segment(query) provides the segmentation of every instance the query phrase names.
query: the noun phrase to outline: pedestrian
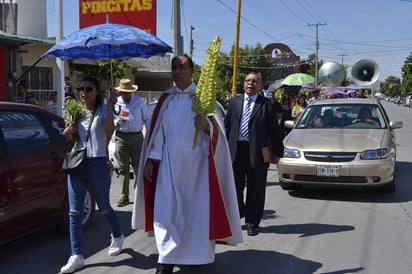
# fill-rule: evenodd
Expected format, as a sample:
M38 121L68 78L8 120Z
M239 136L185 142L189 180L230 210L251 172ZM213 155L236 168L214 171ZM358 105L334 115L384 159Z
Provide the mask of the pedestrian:
M78 88L80 96L80 101L86 114L86 118L82 118L75 124L71 124L66 127L63 134L71 141L74 133L79 136L79 140L76 144L76 151L87 146L87 171L83 174L69 174L67 180L68 186L69 214L71 255L66 265L61 268L61 273L71 273L83 267L84 263L82 243L82 225L84 206L84 201L87 189L89 189L97 204L100 212L104 215L111 229L111 243L108 252L109 255L113 256L117 255L121 252L124 238L122 234L117 216L110 204L109 196L111 180L109 174L106 162L107 152L107 137L112 135L114 130L113 115L113 105L116 101L116 97L109 94L107 99L108 105L104 104L105 92L101 92L99 82L95 77L87 76L82 79ZM88 129L91 122L90 133L87 143L85 142Z
M26 92L26 102L24 103L29 104L40 106L39 102L36 99L33 93L31 92Z
M282 110L282 120L280 126L281 132L283 133L283 137L284 137L289 133L291 129L285 127L284 122L288 120L293 120L291 115L292 111L292 109L290 99L288 95L285 95L280 98L281 102L280 102Z
M64 94L65 98L65 102L72 99L77 100L78 100L78 95L76 95L73 89L73 87L70 82L70 78L67 76L65 77Z
M368 98L367 94L365 90L366 89L359 89L358 88L356 97L359 98Z
M256 73L250 73L246 75L244 82L244 95L233 97L229 102L228 109L224 120L231 156L233 170L235 179L240 217L244 217L248 235L253 236L258 234L258 229L263 213L265 201L266 180L268 167L270 162L276 164L283 153L282 135L279 129L276 117L278 111L273 103L272 105L269 99L258 94L263 83ZM246 187L246 200L244 197L244 191ZM269 155L273 154L273 160Z
M28 81L23 79L23 80L20 81L17 86L17 94L16 92L15 102L20 103L26 103L27 101L27 93L29 86L29 85Z
M206 117L196 115L192 109L196 86L192 81L194 69L193 61L186 54L172 58L172 75L175 85L167 90L160 98L155 109L146 135L139 167L132 221L132 228L136 229L143 228L147 231L153 231L159 254L156 274L173 273L173 265L200 265L212 263L215 259L215 243L235 244L243 241L233 175L230 171L230 157L224 131L223 122L220 114ZM196 129L198 134L197 146L193 146Z
M50 100L47 102L46 107L48 110L56 114L57 114L57 91L53 91L50 95Z
M138 85L133 85L130 79L121 79L119 86L115 88L120 94L114 108L115 117L114 118L114 122L116 127L115 138L115 154L119 167L119 177L121 188L120 198L116 205L120 207L125 206L129 203L130 164L131 164L135 175L137 172L137 168L140 156L143 139L142 128L146 126L150 116L149 111L143 98L132 94L138 89Z
M305 110L307 106L306 97L302 95L299 95L295 102L295 104L292 109L292 114L291 112L292 119L296 121L304 111Z

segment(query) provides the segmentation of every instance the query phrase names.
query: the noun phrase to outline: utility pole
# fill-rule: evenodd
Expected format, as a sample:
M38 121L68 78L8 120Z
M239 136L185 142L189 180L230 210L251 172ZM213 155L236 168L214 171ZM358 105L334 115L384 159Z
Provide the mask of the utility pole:
M342 68L344 66L343 62L343 58L344 56L348 56L348 54L343 53L341 54L337 54L337 56L341 56L341 62Z
M236 96L236 86L238 74L238 59L239 39L240 26L241 8L241 0L238 0L237 20L236 27L236 34L234 52L234 58L232 82L232 90L231 94L233 98L234 97Z
M181 27L180 8L180 0L173 0L173 13L174 21L173 19L174 41L174 52L175 56L183 54L183 50L182 45L183 45L182 40L183 39L181 35Z
M62 117L63 117L64 95L64 89L63 91L65 72L64 61L56 57L57 73L58 77L57 78L57 114ZM61 39L62 41L63 33L63 0L55 0L56 10L56 43L60 42Z
M306 24L309 26L315 26L316 28L316 45L315 62L315 87L317 86L318 76L318 53L319 49L318 32L318 27L324 25L326 25L326 21L325 23L316 22L315 24Z
M192 59L194 46L193 43L193 33L192 33L195 29L191 24L190 29L190 50L189 48L190 52L190 56Z

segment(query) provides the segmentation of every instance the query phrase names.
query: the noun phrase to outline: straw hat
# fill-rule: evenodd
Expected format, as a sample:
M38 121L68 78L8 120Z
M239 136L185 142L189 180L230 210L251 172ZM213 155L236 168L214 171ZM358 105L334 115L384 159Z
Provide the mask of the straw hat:
M118 87L115 87L115 91L116 90L120 92L133 92L137 90L138 88L138 86L137 85L133 85L130 79L121 79Z

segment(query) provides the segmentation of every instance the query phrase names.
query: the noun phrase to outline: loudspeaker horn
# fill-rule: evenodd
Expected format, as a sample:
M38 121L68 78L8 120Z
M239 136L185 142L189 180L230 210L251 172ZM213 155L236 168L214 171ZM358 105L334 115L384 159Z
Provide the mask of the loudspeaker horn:
M344 78L345 71L341 65L335 62L327 62L322 65L320 69L319 68L318 77L319 83L323 83L324 88L325 87L335 87L340 86Z
M362 86L368 86L372 85L378 80L379 76L379 67L377 63L373 60L369 59L361 59L354 64L352 68L351 73L353 81Z

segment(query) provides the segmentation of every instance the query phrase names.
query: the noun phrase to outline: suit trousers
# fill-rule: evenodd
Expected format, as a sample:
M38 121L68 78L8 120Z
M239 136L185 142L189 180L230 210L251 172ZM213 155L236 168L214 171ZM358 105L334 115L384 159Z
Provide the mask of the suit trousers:
M265 200L266 184L268 164L264 163L262 158L261 163L255 163L253 168L250 159L250 154L248 142L238 142L237 150L233 167L238 201L240 216L245 218L245 223L254 225L256 228L259 224L263 215ZM246 199L244 198L246 193Z
M143 140L143 136L142 132L132 133L126 133L116 132L115 141L115 156L118 162L119 166L119 179L121 187L121 195L129 197L130 173L130 165L132 165L133 171L136 177L137 175L137 168L139 161Z

